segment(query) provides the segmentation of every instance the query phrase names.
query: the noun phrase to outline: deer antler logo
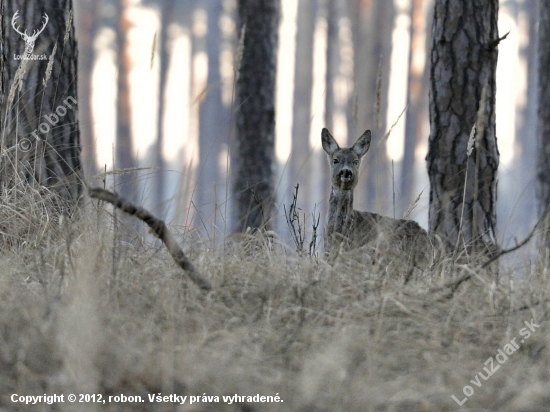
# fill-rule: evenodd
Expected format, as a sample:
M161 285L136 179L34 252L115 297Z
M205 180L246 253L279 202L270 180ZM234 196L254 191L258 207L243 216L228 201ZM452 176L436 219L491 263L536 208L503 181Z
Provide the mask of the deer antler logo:
M49 20L48 16L45 12L43 17L44 21L42 28L39 30L34 30L32 35L27 35L26 30L22 33L16 25L16 21L18 17L18 12L17 10L12 19L12 26L17 33L21 35L22 39L26 42L25 51L25 55L30 55L33 51L35 46L35 42L38 36L45 28Z

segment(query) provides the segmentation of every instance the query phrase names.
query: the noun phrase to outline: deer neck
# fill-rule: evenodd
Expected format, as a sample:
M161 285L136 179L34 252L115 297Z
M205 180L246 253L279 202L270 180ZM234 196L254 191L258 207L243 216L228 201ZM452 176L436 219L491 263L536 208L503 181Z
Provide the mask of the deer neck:
M329 201L328 222L328 229L329 233L338 233L343 235L347 235L352 223L354 213L353 208L353 190L344 190L336 188L332 188L332 189Z

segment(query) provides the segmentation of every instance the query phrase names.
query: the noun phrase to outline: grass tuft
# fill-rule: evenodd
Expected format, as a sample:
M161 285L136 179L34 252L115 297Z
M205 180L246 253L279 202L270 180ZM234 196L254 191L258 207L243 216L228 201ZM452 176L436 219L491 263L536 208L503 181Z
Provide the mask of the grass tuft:
M496 282L478 259L460 265L448 258L439 259L430 270L410 276L398 256L377 256L365 263L363 250L341 253L332 265L321 258L301 257L289 247L279 247L277 237L249 233L227 239L224 249L186 241L185 252L212 285L212 290L206 294L184 277L166 249L153 242L115 242L112 207L89 201L84 214L55 223L47 219L49 195L29 190L18 193L17 202L4 189L0 220L13 235L2 237L0 264L0 410L14 410L10 397L14 393L29 395L84 393L140 395L146 401L138 404L106 404L101 409L144 411L177 409L174 404L149 403L147 394L219 396L221 402L189 404L177 410L214 411L375 411L416 410L453 411L459 407L450 395L462 400L464 385L475 388L464 407L492 411L542 411L548 404L550 353L549 284L543 264L532 265L525 279L502 269ZM479 388L470 383L492 357L515 337L519 348ZM279 395L285 403L222 403L221 395ZM519 333L526 321L541 325L522 342ZM113 262L117 267L117 277L112 276Z

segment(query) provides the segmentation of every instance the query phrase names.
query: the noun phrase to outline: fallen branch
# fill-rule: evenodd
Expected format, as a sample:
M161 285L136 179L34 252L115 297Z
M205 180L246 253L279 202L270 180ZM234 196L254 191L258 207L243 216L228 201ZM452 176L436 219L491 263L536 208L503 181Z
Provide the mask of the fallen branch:
M123 212L140 219L148 225L152 230L156 237L162 241L175 261L188 275L191 280L204 290L211 290L211 284L198 272L193 264L186 256L177 243L177 241L167 227L164 221L155 217L147 210L141 207L135 205L115 193L99 188L88 188L88 193L91 198L95 198L109 203L122 210Z
M539 226L547 217L550 213L550 207L548 207L540 217L535 224L532 230L529 234L524 240L512 247L508 249L502 249L481 266L484 268L501 257L503 255L510 253L519 249L528 243L533 237L536 233Z
M462 283L463 283L467 281L472 278L472 274L465 274L465 275L454 281L444 286L444 288L448 288L449 289L448 293L445 294L438 299L437 298L437 302L444 302L444 301L452 299L456 291Z

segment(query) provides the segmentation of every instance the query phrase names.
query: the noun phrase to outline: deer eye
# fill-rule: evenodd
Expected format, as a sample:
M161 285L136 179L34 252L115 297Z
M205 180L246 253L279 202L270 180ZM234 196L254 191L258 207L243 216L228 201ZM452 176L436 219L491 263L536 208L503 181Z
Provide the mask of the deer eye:
M333 160L333 164L338 164L339 162L339 160L335 158Z
M353 164L357 166L358 166L360 162L358 161L360 160L354 160Z

